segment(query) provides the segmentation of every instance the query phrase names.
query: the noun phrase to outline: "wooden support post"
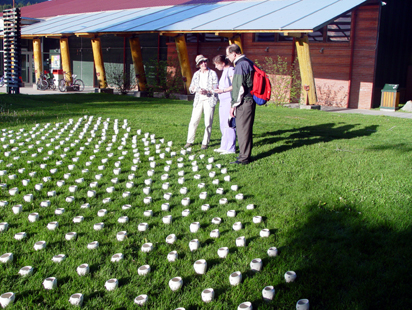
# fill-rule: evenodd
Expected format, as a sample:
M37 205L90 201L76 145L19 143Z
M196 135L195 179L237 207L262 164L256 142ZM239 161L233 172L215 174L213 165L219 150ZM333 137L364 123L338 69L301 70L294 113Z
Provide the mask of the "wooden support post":
M92 38L91 40L93 53L96 75L99 82L99 88L106 88L107 86L105 70L103 60L102 54L101 43L100 38Z
M69 49L68 38L65 37L60 39L60 50L62 62L62 70L68 74L67 77L65 75L64 78L70 77L70 81L71 79L71 74L72 76L70 61L70 53Z
M240 34L232 33L222 33L216 32L215 34L216 36L227 37L229 40L229 44L237 44L240 48L243 55L242 41L241 43L241 36Z
M309 44L309 40L307 34L302 38L296 39L296 47L298 58L301 77L302 82L302 86L305 92L305 104L309 104L313 105L317 103L316 88L315 83L311 61L310 55Z
M35 74L35 83L34 81L35 84L40 77L40 76L43 71L42 55L41 48L41 40L40 38L37 38L33 39L33 54L34 58Z
M229 39L229 43L232 44L237 44L240 48L243 55L243 49L242 45L241 36L242 35L238 34L236 35L235 35Z
M141 91L145 91L147 82L146 79L142 56L141 47L139 37L129 38L129 41L131 50L131 54L134 66L135 74L139 84L139 90Z
M187 47L184 35L180 35L176 37L175 38L176 47L177 51L180 65L183 78L184 78L186 84L186 88L187 94L190 94L189 89L191 82L192 78L192 74L189 59Z

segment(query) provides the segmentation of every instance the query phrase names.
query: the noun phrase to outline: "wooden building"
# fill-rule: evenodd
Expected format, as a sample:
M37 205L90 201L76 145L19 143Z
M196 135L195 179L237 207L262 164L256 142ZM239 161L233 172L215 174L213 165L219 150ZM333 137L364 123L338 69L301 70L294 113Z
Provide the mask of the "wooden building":
M165 59L186 53L180 58L183 76L190 79L195 70L194 59L197 54L203 54L211 59L218 54L224 54L228 42L238 42L247 56L263 64L265 57L283 57L290 65L297 57L301 63L307 54L312 70L303 69L304 84L312 85L308 93L310 102L344 107L367 109L379 106L381 90L386 83L399 84L401 103L412 98L412 41L407 37L409 16L412 12L412 1L389 0L385 2L374 0L277 0L256 0L252 1L232 0L154 0L150 2L139 0L134 1L120 0L115 2L92 0L85 5L83 0L54 0L22 8L23 19L28 26L23 27L22 33L27 81L35 81L33 66L37 68L37 74L50 66L52 57L59 60L65 69L78 75L89 85L105 87L105 68L109 64L126 71L134 66L137 74L150 58ZM137 59L135 53L140 50ZM304 42L307 35L308 44Z

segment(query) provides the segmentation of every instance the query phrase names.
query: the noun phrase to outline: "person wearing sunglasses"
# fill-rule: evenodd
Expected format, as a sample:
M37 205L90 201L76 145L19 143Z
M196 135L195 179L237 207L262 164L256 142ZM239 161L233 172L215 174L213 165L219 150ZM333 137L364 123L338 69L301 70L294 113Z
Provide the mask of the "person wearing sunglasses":
M189 124L187 142L184 148L190 147L194 144L196 130L199 124L203 112L204 114L205 129L201 149L203 150L207 149L210 141L214 112L217 101L217 96L214 92L218 85L218 78L216 72L208 68L207 58L202 55L198 55L195 60L196 66L200 69L194 73L189 90L193 94L195 94L191 119Z

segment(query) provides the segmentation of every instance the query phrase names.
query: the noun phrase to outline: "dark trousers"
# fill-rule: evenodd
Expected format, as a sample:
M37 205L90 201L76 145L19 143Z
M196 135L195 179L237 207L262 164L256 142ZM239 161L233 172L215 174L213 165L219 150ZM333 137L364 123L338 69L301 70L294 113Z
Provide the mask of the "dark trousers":
M251 153L253 146L253 127L255 115L256 104L252 97L246 97L240 105L236 107L236 129L238 140L239 150L239 154L238 161L243 162L251 162Z

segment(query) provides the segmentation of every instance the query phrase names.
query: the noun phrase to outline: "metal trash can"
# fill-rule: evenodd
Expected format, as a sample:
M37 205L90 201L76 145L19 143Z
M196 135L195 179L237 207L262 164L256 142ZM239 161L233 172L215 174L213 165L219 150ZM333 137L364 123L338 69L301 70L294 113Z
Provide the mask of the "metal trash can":
M381 101L380 110L391 111L396 111L397 108L398 110L399 100L400 94L398 90L399 88L399 84L385 84L383 89L381 91Z

